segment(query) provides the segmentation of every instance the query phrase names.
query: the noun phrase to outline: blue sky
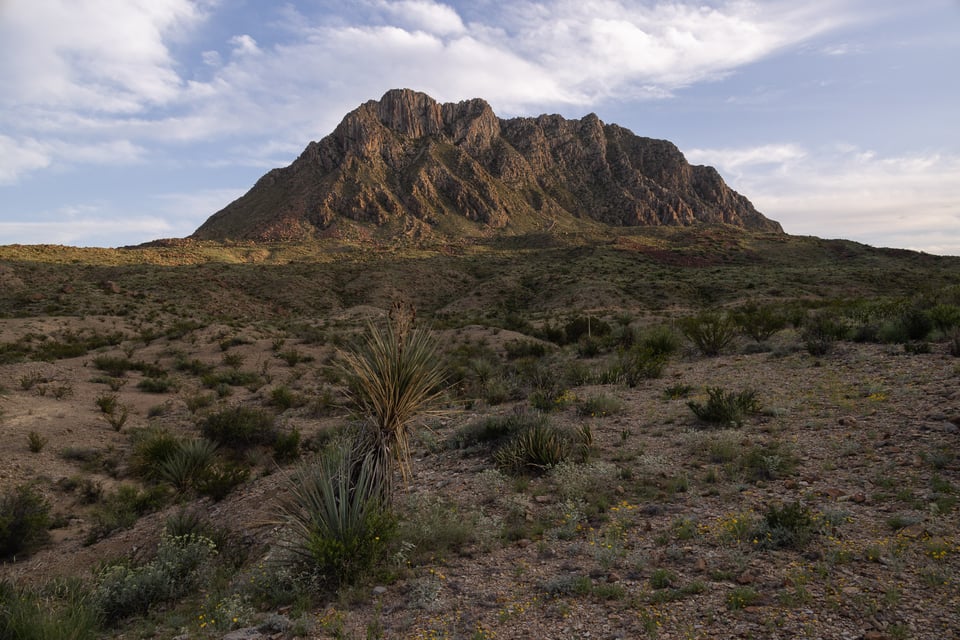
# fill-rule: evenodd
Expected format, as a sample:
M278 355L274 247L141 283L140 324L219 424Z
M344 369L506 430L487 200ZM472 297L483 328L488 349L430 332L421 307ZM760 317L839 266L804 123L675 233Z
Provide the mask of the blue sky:
M394 87L421 90L444 102L483 97L501 118L556 113L575 119L592 112L637 134L674 141L692 163L715 165L727 181L788 232L960 256L960 0L669 1L575 0L441 2L437 0L300 0L288 3L250 0L0 0L0 242L116 246L188 235L210 215L246 191L268 169L289 164L309 142L326 136L348 111Z

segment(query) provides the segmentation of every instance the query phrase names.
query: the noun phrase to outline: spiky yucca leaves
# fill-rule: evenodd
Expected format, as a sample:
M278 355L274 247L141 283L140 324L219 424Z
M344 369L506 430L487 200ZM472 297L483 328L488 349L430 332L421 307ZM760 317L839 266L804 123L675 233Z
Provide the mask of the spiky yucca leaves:
M288 528L287 546L295 558L314 566L333 587L359 577L375 563L382 553L393 524L382 492L378 472L371 457L362 457L354 444L346 443L329 449L313 463L300 465L290 478L288 497L280 503L280 513Z
M384 328L370 325L365 341L353 351L340 353L342 367L350 382L350 396L366 423L357 438L360 458L369 458L387 499L392 495L393 464L398 467L405 483L409 478L409 438L411 425L417 416L429 412L440 397L445 376L434 339L427 330L413 328L413 311L398 304L391 314L390 321Z

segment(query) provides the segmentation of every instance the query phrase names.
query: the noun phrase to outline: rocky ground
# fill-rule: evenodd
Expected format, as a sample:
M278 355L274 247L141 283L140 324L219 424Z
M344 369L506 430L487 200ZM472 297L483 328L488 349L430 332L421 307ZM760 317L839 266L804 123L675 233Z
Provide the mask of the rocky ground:
M404 513L426 512L432 504L456 515L435 525L440 533L455 520L468 526L465 543L424 556L404 546L395 551L396 569L319 602L309 611L258 612L237 623L246 629L278 613L308 637L465 638L947 638L960 636L960 539L958 535L960 364L940 343L930 353L906 354L901 346L840 343L827 356L811 357L791 331L783 331L761 351L742 341L726 354L708 359L689 351L671 359L662 376L637 385L569 386L547 416L556 426L589 427L594 439L589 461L532 477L513 478L496 472L488 451L446 446L464 426L484 416L530 410L526 401L460 406L416 438L412 481L397 501ZM50 545L33 556L3 565L0 574L24 585L70 575L84 577L103 559L147 553L174 507L143 517L135 527L85 546L90 508L62 488L64 478L88 475L108 489L123 481L130 431L154 423L188 435L197 428L184 399L203 391L199 381L181 372L176 390L156 395L138 389L136 372L117 393L131 415L119 432L108 424L94 400L107 390L92 363L94 353L75 358L0 366L0 490L33 480L63 517ZM267 389L281 382L308 396L321 390L332 347L287 342L313 359L289 365L276 359L274 336L260 329L208 326L184 338L132 345L134 356L169 368L178 353L222 367L224 337L244 336L229 352L239 354L245 368L263 371L272 382L257 391L236 390L228 402L263 402ZM231 530L259 554L276 540L275 503L291 469L254 461L255 477L220 503L196 502L214 524ZM762 410L738 426L700 424L687 401L704 401L710 387L755 390ZM224 637L228 632L198 628L188 605L152 613L149 623L116 632L121 637ZM778 548L756 537L769 510L797 503L809 510L809 542ZM114 318L0 320L0 341L85 327L134 331ZM317 417L292 408L279 416L285 427L296 426L308 437L343 421L341 413ZM80 448L102 450L119 461L117 474L85 470L63 451ZM482 341L497 351L511 335L477 328L442 333L443 345ZM604 396L615 400L607 414L580 410L585 400ZM27 448L31 431L46 440L39 453ZM290 631L248 631L246 637L282 637ZM602 359L576 361L589 368L602 366ZM239 576L257 571L256 556ZM120 356L126 343L103 350Z

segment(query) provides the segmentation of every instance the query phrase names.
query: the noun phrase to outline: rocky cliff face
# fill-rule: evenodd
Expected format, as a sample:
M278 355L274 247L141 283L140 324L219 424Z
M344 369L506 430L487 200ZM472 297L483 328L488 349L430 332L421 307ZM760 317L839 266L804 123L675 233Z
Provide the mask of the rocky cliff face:
M442 105L423 93L392 89L378 101L369 101L347 115L331 135L310 144L291 166L270 171L246 194L207 220L191 237L198 239L275 241L307 239L331 231L344 221L417 233L455 231L459 233L567 228L587 222L621 226L724 223L754 230L782 232L780 225L757 212L748 200L729 188L713 168L690 165L671 142L640 137L617 125L605 125L593 113L577 121L550 114L534 118L499 119L485 101L478 99Z

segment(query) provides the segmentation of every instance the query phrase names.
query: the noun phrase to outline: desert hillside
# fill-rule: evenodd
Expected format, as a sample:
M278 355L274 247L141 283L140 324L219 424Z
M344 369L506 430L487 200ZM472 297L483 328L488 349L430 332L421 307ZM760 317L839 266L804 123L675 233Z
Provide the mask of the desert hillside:
M960 488L960 260L736 227L699 225L692 228L605 229L568 233L530 233L460 240L343 238L293 244L186 242L118 251L35 246L0 247L0 553L0 636L15 638L899 638L940 639L960 634L958 495ZM409 424L409 477L392 461L376 483L365 462L337 468L340 453L371 433L373 410L350 358L370 350L370 332L397 326L397 306L416 309L412 329L392 334L402 361L412 356L414 335L431 354L413 370L443 374ZM302 493L320 464L330 478L346 467L346 488L311 503ZM317 524L318 503L342 507L340 535Z

